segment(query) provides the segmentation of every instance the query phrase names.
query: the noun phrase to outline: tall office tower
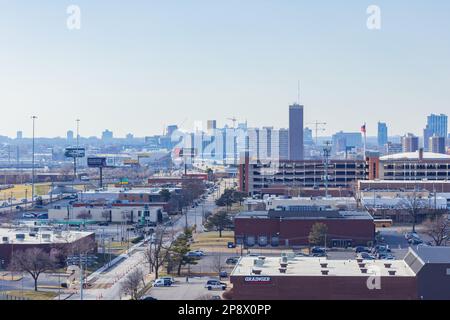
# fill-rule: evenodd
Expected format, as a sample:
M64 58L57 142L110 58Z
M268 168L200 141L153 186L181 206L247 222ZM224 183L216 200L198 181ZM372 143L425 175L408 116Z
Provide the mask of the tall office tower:
M213 130L215 130L217 127L217 121L215 120L208 120L207 123L207 129L208 131Z
M304 142L303 138L304 130L304 121L303 117L304 111L304 106L295 103L289 107L289 160L295 161L304 159Z
M278 154L279 160L288 160L289 158L289 130L287 129L279 129L278 132Z
M402 148L403 152L417 152L415 151L419 150L419 138L410 133L409 133L403 137L402 138Z
M378 146L382 147L383 146L388 143L388 129L386 123L380 122L378 122Z
M17 131L16 135L16 139L18 140L22 140L23 138L23 132L21 131Z
M440 137L440 136L435 135L431 137L430 136L429 142L430 152L435 153L445 154L446 152L446 140L444 137Z
M178 130L178 126L176 125L169 125L168 127L167 125L166 132L166 136L172 136L173 133Z
M259 142L258 140L259 146L258 148L259 152L259 159L262 160L270 160L272 157L272 151L273 131L274 133L273 127L263 127L263 128L259 130Z
M108 130L107 128L102 134L102 140L107 141L112 140L113 138L113 132Z
M448 119L447 115L443 114L438 115L432 114L427 117L427 124L424 130L424 149L430 151L431 146L429 146L429 142L431 137L435 135L441 137L447 137L448 133Z
M248 154L250 159L254 160L258 160L260 159L259 154L260 156L259 148L260 144L259 142L259 138L260 132L259 134L260 129L258 128L248 128Z
M304 130L304 145L308 145L310 146L314 144L313 133L311 129L307 127Z
M66 136L68 141L73 141L74 139L74 132L72 130L68 130Z

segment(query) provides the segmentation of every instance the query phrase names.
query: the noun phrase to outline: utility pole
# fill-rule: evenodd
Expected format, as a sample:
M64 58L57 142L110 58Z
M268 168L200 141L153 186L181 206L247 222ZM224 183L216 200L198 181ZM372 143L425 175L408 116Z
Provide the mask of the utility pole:
M34 205L35 185L35 121L37 118L37 116L32 116L32 124L33 122L32 129L32 199L31 204L32 208Z
M315 129L315 144L317 147L318 143L318 132L321 131L321 132L325 131L324 125L325 127L327 124L328 123L317 121L314 122L310 123L307 124L311 124L314 125Z
M331 143L328 141L327 141L325 147L323 148L324 162L324 166L325 172L324 176L325 186L325 197L328 198L328 187L329 177L328 173L329 163L329 159L331 151Z

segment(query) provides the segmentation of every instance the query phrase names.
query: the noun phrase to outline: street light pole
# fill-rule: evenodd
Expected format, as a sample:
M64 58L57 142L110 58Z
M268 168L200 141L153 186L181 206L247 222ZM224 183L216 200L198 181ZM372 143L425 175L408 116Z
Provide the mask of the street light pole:
M35 121L37 118L37 116L32 116L32 140L32 199L31 204L33 208L34 205L35 187L34 183L35 185Z

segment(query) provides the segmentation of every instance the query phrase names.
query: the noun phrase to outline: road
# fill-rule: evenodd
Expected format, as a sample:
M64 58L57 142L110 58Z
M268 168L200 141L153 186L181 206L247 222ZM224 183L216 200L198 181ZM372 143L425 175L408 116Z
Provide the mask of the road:
M131 251L129 256L123 254L123 259L113 267L103 272L99 272L89 278L89 282L92 283L92 287L83 291L83 299L88 300L118 300L122 299L121 290L121 283L129 273L137 268L141 268L146 275L148 272L148 265L146 265L144 257L144 249L143 244L139 244ZM203 232L202 219L204 212L213 211L215 207L215 198L219 193L213 193L207 197L205 201L197 207L191 208L187 211L187 222L188 226L192 226L196 225L196 232ZM186 218L182 215L173 223L172 230L175 235L183 231L186 225ZM68 299L73 300L81 300L80 292L76 292ZM220 189L224 190L225 182L222 182Z
M209 278L205 277L194 277L189 279L189 282L186 282L186 278L177 277L175 280L176 282L170 287L154 287L149 290L146 295L148 295L159 300L202 300L214 295L219 296L224 292L221 290L208 291L204 286Z

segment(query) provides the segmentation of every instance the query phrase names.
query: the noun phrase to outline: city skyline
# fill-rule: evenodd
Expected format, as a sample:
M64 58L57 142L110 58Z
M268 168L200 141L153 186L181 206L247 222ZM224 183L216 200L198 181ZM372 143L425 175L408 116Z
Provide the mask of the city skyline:
M391 135L402 135L409 131L419 135L425 124L424 117L430 113L446 113L450 99L446 85L450 82L449 43L440 40L449 37L450 23L444 14L450 10L449 3L436 3L432 6L414 1L376 1L381 8L382 30L369 30L366 25L368 4L350 0L344 4L334 2L323 4L289 1L282 4L258 1L217 3L201 1L194 3L173 3L133 1L132 6L110 1L107 12L102 4L84 1L76 1L82 12L81 30L67 30L67 4L44 1L33 3L18 1L6 4L0 14L0 38L5 49L0 53L2 66L0 105L11 111L0 119L0 135L14 136L17 129L30 137L31 127L30 115L37 114L37 134L41 136L64 136L67 130L75 130L75 119L81 118L81 135L87 136L97 135L107 127L118 136L125 136L129 131L138 136L158 134L170 123L185 124L181 127L192 128L198 119L225 119L233 117L256 126L289 127L285 114L277 111L297 101L297 81L301 82L300 103L305 106L305 124L318 120L328 123L324 135L329 136L338 131L358 131L362 123L367 123L368 136L376 136L378 120L387 121ZM408 125L403 120L404 114L408 114ZM353 116L344 117L342 111Z

